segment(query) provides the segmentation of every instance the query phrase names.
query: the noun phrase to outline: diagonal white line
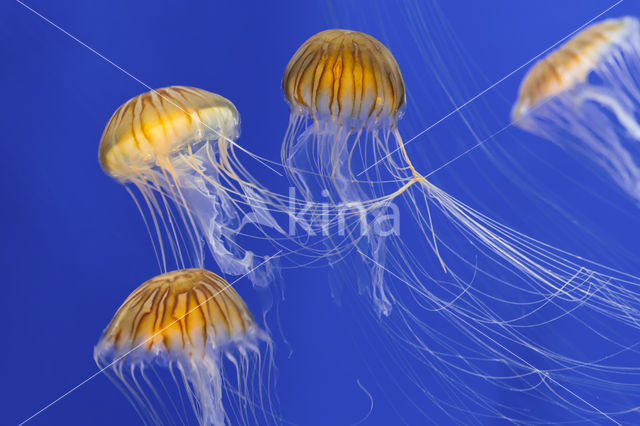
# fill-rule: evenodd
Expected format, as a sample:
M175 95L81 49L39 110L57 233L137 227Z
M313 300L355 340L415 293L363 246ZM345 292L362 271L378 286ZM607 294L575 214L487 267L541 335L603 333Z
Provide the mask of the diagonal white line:
M80 383L63 394L59 397L42 408L28 418L21 422L18 426L21 426L28 422L70 394L102 373L116 363L120 361L128 355L147 343L160 334L193 312L201 306L214 298L231 287L240 280L270 260L278 256L283 251L280 251L272 256L268 257L262 262L254 267L246 273L239 277L231 283L229 283L222 289L183 315L136 346L101 369L84 380Z
M503 132L516 123L518 120L513 121L509 123L497 131L486 138L480 141L460 154L449 160L440 166L426 174L423 178L427 178L456 161L470 152L479 147L499 134ZM550 99L549 99L539 104L540 107L550 101Z
M166 101L187 114L189 113L169 99L163 96L150 86L120 66L115 63L87 44L47 18L40 13L19 0L15 1L60 31L117 69L143 86L148 90L154 93ZM269 169L280 176L284 176L282 174L265 163L265 161L271 161L253 153L239 145L234 141L224 135L222 135L216 130L212 128L205 123L200 121L202 125L212 131L235 147L244 152Z
M404 147L447 119L491 90L513 75L565 41L623 2L625 0L618 0L618 1L586 22L578 28L544 50L512 71L453 110L448 113L444 116L421 131L403 144ZM436 169L439 170L460 158L501 132L514 123L510 121L507 126L451 160ZM401 146L394 150L360 172L357 176L361 175L384 160L400 150ZM429 174L433 174L434 171Z

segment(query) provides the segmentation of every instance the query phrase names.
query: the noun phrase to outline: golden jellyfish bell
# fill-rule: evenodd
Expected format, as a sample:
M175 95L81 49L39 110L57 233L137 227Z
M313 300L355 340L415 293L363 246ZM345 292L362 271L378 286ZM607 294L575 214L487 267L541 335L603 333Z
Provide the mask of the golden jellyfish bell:
M186 148L192 144L206 140L223 140L227 138L235 139L239 134L240 119L238 111L230 101L219 95L197 88L182 86L171 86L144 93L131 99L118 108L109 121L102 135L99 150L99 161L105 172L115 178L126 179L153 165Z
M166 273L155 277L145 282L128 297L119 309L104 333L100 343L101 347L112 347L116 354L126 353L139 348L148 351L166 351L170 353L176 352L203 357L208 346L218 347L228 342L240 342L250 333L257 329L250 312L242 299L226 281L215 274L203 269L184 269Z
M609 19L592 25L581 31L562 46L535 64L522 81L519 92L519 97L512 111L512 120L517 120L540 102L572 88L577 84L585 82L588 75L602 60L610 51L613 46L623 43L632 30L638 30L638 22L635 18L626 17L618 19Z
M318 33L306 41L293 56L286 68L282 82L285 96L293 111L311 114L314 119L335 119L343 123L347 122L369 124L390 120L394 122L398 119L405 101L405 87L399 67L391 52L380 42L372 36L359 32L340 29L332 29Z

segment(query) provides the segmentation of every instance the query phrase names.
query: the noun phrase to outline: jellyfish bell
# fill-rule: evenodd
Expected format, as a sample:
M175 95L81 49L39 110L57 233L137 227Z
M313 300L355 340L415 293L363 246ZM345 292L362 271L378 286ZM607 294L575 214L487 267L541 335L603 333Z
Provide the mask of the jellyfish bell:
M581 31L560 48L538 62L527 74L521 84L519 92L519 97L512 111L514 121L525 115L530 109L546 99L560 94L587 82L588 75L592 72L598 72L597 68L602 66L607 59L614 61L612 49L629 49L628 44L632 41L633 35L638 29L638 23L635 18L627 17L619 19L609 19L592 25Z
M245 225L247 214L252 214L256 225L277 226L264 208L265 191L246 170L236 155L236 140L240 133L240 116L234 105L222 96L197 88L182 86L172 86L141 94L131 99L118 108L109 121L102 135L99 150L99 160L104 171L121 183L136 186L142 196L143 203L136 201L150 232L162 270L167 270L167 257L171 254L177 267L204 266L203 240L207 244L213 257L223 272L233 275L248 274L254 283L265 285L273 278L273 265L268 262L256 268L260 259L236 241ZM149 221L139 204L148 206Z
M348 128L377 127L379 123L389 121L394 125L401 113L405 100L404 83L398 65L390 51L374 37L361 32L339 29L329 29L314 35L301 46L291 59L284 73L282 84L285 96L294 114L308 114L316 121L335 121Z
M638 166L640 130L636 112L640 103L640 23L636 18L625 17L618 19L609 19L592 25L581 31L565 44L541 60L529 70L521 84L518 98L512 110L512 117L515 124L523 129L552 141L563 147L575 150L587 157L603 168L626 193L640 203L640 170Z
M169 163L172 154L188 149L193 143L200 143L204 140L216 140L225 145L227 139L237 139L240 131L240 119L238 111L230 101L217 94L194 88L181 86L174 86L148 92L130 99L114 113L104 130L99 149L99 161L106 173L117 179L125 181L135 179L140 171L153 166L158 163Z
M224 279L204 269L185 269L166 273L148 280L129 295L112 319L94 350L94 358L98 366L112 375L145 422L161 424L170 419L179 419L184 422L187 415L180 409L188 400L199 423L220 425L230 421L254 423L258 412L263 411L264 420L270 421L271 406L267 388L261 389L269 382L267 376L263 382L261 374L269 374L271 359L271 342L268 334L257 325L242 298ZM162 381L156 370L157 366L164 367L175 382L176 389ZM225 373L225 368L232 366L236 374ZM261 352L265 347L267 356L262 360ZM225 408L224 402L232 406Z

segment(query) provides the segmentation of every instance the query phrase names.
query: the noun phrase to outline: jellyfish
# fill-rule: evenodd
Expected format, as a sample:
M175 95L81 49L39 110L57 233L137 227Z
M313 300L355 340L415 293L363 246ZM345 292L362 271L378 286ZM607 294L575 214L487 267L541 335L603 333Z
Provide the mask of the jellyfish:
M98 366L109 374L134 406L145 423L156 424L170 423L172 418L184 422L189 418L183 409L187 399L200 425L222 425L230 422L257 423L257 411L269 412L270 400L264 385L261 374L269 374L271 358L271 342L268 334L257 325L243 300L230 284L212 272L202 269L184 269L164 273L145 282L128 296L104 332L94 351L94 359ZM164 367L168 381L161 378L157 367ZM267 357L262 360L261 347L266 348ZM223 401L228 402L234 409L225 408ZM170 389L173 381L178 388ZM234 373L225 372L231 366Z
M141 94L131 99L118 108L107 124L102 136L99 149L99 160L104 171L125 186L134 199L144 219L152 239L161 270L167 271L168 256L178 268L204 266L204 241L223 274L248 275L254 284L265 285L273 279L274 261L266 261L238 243L239 236L246 235L247 225L252 224L259 228L281 230L266 207L270 195L246 170L236 154L236 150L247 152L235 142L240 133L240 119L238 111L230 101L217 94L193 87L172 86ZM136 187L143 201L138 200L129 186ZM146 204L148 214L141 208Z
M356 224L341 233L349 237L345 239L366 256L372 256L375 261L371 268L371 295L380 314L388 313L390 302L383 288L381 263L384 263L383 245L387 235L393 233L393 205L383 199L375 200L375 192L353 183L352 156L365 155L366 151L355 152L358 146L371 145L372 153L379 152L388 142L405 101L404 83L398 66L388 49L371 36L358 32L335 29L321 32L306 41L291 59L285 71L282 86L290 108L290 119L282 150L282 161L291 180L305 199L314 202L331 204L339 217L339 227L349 228L346 222L350 219ZM375 227L379 232L368 232Z
M398 125L405 109L405 87L400 68L390 50L374 37L357 31L334 29L318 33L302 44L285 69L282 87L291 112L280 158L297 190L310 202L326 203L330 211L339 213L326 242L336 245L337 259L328 258L332 266L347 263L350 269L363 265L368 275L358 277L358 293L366 293L383 334L399 343L384 348L398 360L421 359L429 368L416 373L415 366L401 363L410 380L432 403L433 408L468 423L469 415L523 422L548 422L547 410L561 410L571 416L562 419L589 421L634 418L635 404L629 395L640 396L639 367L634 361L640 329L640 278L589 260L528 236L463 202L431 182L430 174L422 172L405 144ZM525 395L538 406L503 403L474 388L488 385L496 392L515 394L518 401ZM440 395L430 387L434 380L450 388ZM563 341L548 341L548 334L563 334ZM345 286L355 282L344 277ZM396 219L401 221L398 227L391 226ZM341 238L345 225L347 238Z
M573 150L588 158L607 172L619 187L636 201L640 203L640 126L637 113L640 102L640 49L640 24L636 18L626 17L618 19L608 19L590 26L580 32L558 49L541 60L529 70L521 84L517 101L512 110L512 121L522 129L543 137L569 150Z

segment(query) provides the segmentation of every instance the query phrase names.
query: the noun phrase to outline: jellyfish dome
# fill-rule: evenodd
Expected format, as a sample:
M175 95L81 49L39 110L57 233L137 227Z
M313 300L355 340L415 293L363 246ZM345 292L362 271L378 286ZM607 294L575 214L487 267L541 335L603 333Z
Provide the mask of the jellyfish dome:
M381 121L396 121L401 108L405 102L404 84L398 65L390 51L374 37L360 32L338 29L331 29L319 33L313 36L302 45L291 59L285 71L282 84L286 99L296 113L308 113L315 121L334 120L347 127L357 128L369 125L374 126Z
M158 163L168 162L171 155L188 148L191 144L205 139L218 140L224 145L227 139L236 139L239 135L240 116L234 105L222 96L199 89L181 86L173 86L145 93L129 100L116 111L109 121L104 131L99 149L99 160L103 168L110 176L126 181L134 179L138 171Z
M251 421L248 417L263 409L269 410L268 397L262 394L262 380L258 379L257 389L251 389L252 381L248 378L258 376L270 367L271 345L269 336L257 325L243 300L227 282L211 272L201 269L186 269L165 273L146 281L129 296L118 310L94 350L94 358L99 367L110 373L146 423L161 424L170 419L186 420L179 408L188 400L200 424L224 424L232 420L230 412L223 404L224 399L233 406L234 423ZM161 379L155 367L164 367L177 389ZM236 369L235 374L224 374L225 359ZM268 358L261 360L260 346L266 346Z
M136 186L142 196L142 203L134 197L150 232L162 270L167 271L167 257L171 255L177 267L195 266L202 267L204 263L203 240L207 244L213 257L223 273L234 275L248 274L254 283L264 285L272 279L272 263L264 262L237 242L237 237L248 223L271 226L276 225L262 209L264 191L242 165L235 154L236 142L240 132L240 116L234 105L222 96L197 88L181 86L172 86L144 93L131 99L118 108L109 121L102 136L99 149L100 164L105 172L122 183ZM146 216L141 206L145 204L149 208ZM247 216L255 219L247 222Z
M513 121L518 126L589 158L605 170L626 193L640 203L640 169L637 164L640 157L640 126L635 112L640 104L640 23L636 18L626 17L618 19L609 19L589 26L531 68L521 83L518 99L512 110Z

